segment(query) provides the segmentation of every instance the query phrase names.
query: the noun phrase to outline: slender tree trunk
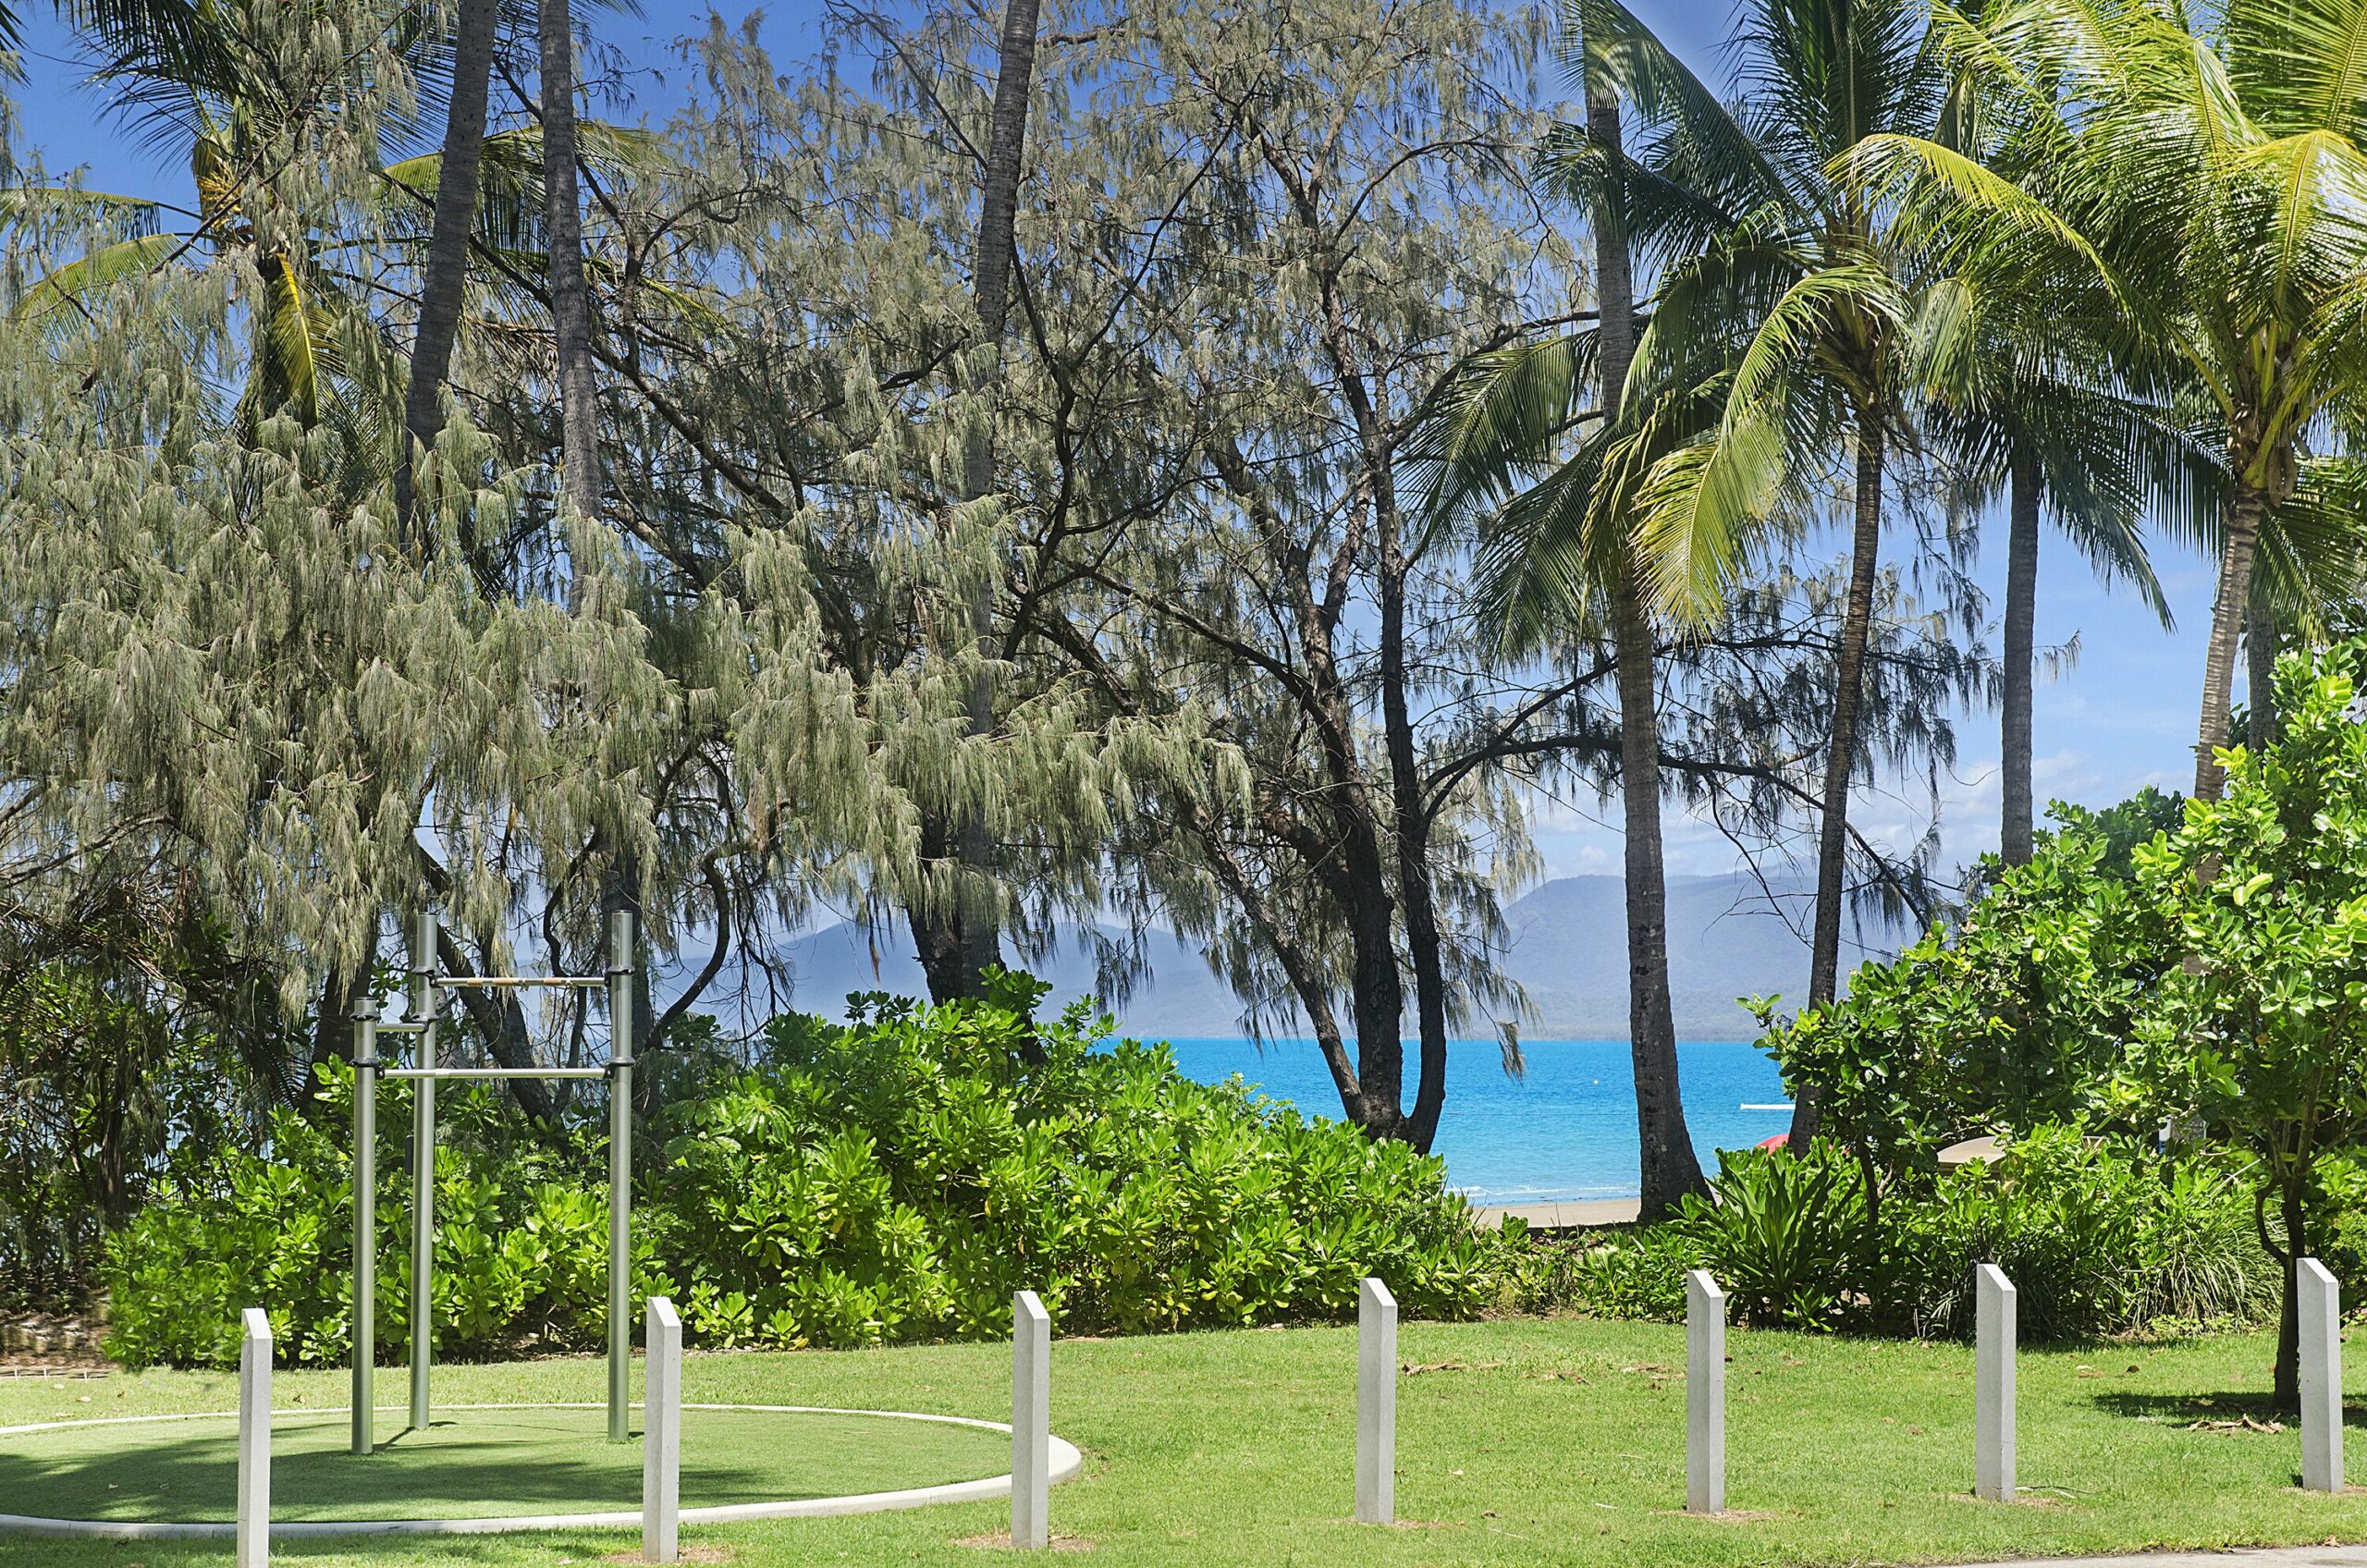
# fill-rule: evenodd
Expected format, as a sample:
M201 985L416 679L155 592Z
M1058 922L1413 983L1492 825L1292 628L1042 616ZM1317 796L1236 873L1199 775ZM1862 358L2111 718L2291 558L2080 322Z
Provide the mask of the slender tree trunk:
M416 461L434 443L443 425L442 387L448 376L460 314L472 232L479 204L480 172L498 0L461 0L459 9L452 80L427 255L422 274L420 312L404 405L404 435L396 456L395 494L399 521L411 530L416 501Z
M583 262L575 127L572 30L568 0L543 0L539 7L540 89L550 285L562 427L562 497L582 521L598 518L602 491L589 295Z
M972 361L976 387L992 388L999 379L1000 349L1007 329L1012 270L1015 258L1015 211L1024 156L1025 135L1038 29L1039 0L1009 0L1000 34L989 132L983 169L974 282L981 349ZM984 812L974 805L963 805L951 833L957 865L955 899L946 910L914 907L908 913L935 1000L980 994L983 970L1000 962L993 839ZM975 501L994 492L996 477L996 449L991 415L983 415L967 438L963 454L963 498ZM995 729L992 677L982 671L972 683L967 698L970 733L983 740ZM981 589L972 606L973 633L982 655L991 656L994 602L991 589Z
M1385 458L1373 462L1380 576L1380 659L1383 729L1391 773L1398 886L1404 907L1405 942L1415 974L1418 1061L1416 1095L1402 1134L1418 1149L1429 1153L1442 1111L1448 1047L1445 976L1429 855L1430 835L1412 714L1405 651L1405 579L1410 567L1403 549L1402 524Z
M2238 480L2226 504L2225 541L2208 645L2196 752L2195 799L2209 801L2220 799L2226 778L2214 754L2229 742L2233 678L2240 632L2250 606L2252 564L2266 498L2262 492Z
M1353 953L1352 1007L1356 1031L1356 1078L1365 1112L1364 1130L1376 1137L1397 1138L1404 1134L1403 1019L1404 987L1394 938L1393 901L1389 894L1377 845L1366 845L1366 852L1355 856L1364 869L1355 879L1358 892L1347 913Z
M2248 619L2245 635L2248 672L2247 708L2247 745L2254 752L2263 751L2276 740L2277 725L2274 681L2278 645L2278 631L2274 612L2256 599Z
M2280 1195L2285 1230L2285 1244L2281 1259L2284 1288L2273 1378L2273 1397L2277 1409L2288 1412L2300 1410L2299 1376L2298 1261L2308 1254L2305 1232L2306 1222L2305 1181L2287 1181Z
M1612 586L1613 628L1620 702L1625 900L1631 1051L1639 1133L1641 1218L1648 1222L1665 1217L1685 1194L1707 1188L1684 1117L1668 975L1665 886L1653 635L1632 557L1622 562ZM1601 400L1607 421L1617 421L1634 348L1632 260L1617 192L1598 202L1594 214ZM1617 154L1623 133L1618 99L1611 84L1596 77L1587 83L1587 125L1596 142Z
M1873 592L1879 564L1885 435L1879 413L1870 408L1859 412L1851 570L1836 664L1834 709L1823 782L1809 1006L1814 1009L1831 1003L1837 992L1840 938L1846 892L1848 796L1857 755L1857 733L1863 696L1863 666L1870 637ZM1813 1087L1804 1085L1797 1096L1789 1142L1801 1149L1815 1136L1821 1117Z
M2001 857L2007 865L2028 864L2034 852L2033 739L2035 597L2041 531L2042 487L2037 464L2018 445L2012 458L2008 523L2008 548L2004 619L2004 694L2002 717L2003 781Z

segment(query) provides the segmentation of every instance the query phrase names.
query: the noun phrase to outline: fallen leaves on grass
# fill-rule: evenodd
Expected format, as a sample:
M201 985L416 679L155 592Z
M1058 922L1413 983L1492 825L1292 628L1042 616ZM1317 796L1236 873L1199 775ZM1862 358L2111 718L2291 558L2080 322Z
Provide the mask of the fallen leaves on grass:
M2250 1431L2269 1434L2278 1434L2287 1430L2284 1423L2276 1421L2261 1422L2247 1414L2233 1419L2224 1420L2198 1420L2186 1427L2186 1430L2195 1432L2229 1433Z
M1008 1529L954 1538L953 1544L967 1548L986 1550L1010 1550L1013 1544ZM1049 1537L1049 1550L1056 1551L1084 1552L1095 1550L1095 1543L1086 1537L1056 1535Z

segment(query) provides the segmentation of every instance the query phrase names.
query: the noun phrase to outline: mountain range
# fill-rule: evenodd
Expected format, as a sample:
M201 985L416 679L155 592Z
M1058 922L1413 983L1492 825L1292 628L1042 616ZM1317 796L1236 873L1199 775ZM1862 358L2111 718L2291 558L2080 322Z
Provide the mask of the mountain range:
M1806 993L1809 947L1748 876L1672 876L1667 885L1672 1008L1680 1039L1748 1040L1759 1032L1737 998L1779 994L1795 1005ZM1623 1039L1628 1035L1624 882L1614 876L1583 876L1547 881L1515 901L1504 911L1511 936L1505 968L1528 994L1533 1011L1519 1022L1523 1035L1536 1039ZM785 952L795 978L794 1006L835 1017L848 993L877 990L925 995L925 981L904 926L899 922L870 933L843 923L794 938ZM1213 974L1198 949L1163 929L1146 937L1149 974L1115 1011L1126 1035L1174 1038L1241 1035L1239 1001ZM1053 986L1051 1006L1093 993L1093 963L1081 930L1063 930L1057 950L1028 966ZM1856 946L1844 942L1845 969L1870 950L1890 950L1898 935L1870 932ZM1804 912L1806 894L1779 889L1776 895Z

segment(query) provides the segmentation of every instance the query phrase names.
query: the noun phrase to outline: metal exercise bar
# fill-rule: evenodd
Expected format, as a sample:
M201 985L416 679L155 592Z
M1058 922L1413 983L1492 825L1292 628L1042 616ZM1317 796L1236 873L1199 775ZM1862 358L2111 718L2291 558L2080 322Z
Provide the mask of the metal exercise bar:
M352 1439L354 1452L367 1455L374 1447L372 1390L374 1359L375 1093L381 1079L415 1083L411 1155L412 1219L410 1295L410 1427L424 1430L431 1422L436 1083L448 1080L610 1080L610 1187L608 1363L608 1423L611 1440L629 1440L632 1297L630 1238L634 1035L635 921L622 911L607 918L607 970L602 977L446 976L438 973L440 933L435 916L422 913L409 924L406 1020L381 1023L374 1003L356 1004L355 1085ZM604 1066L568 1068L444 1067L436 1050L443 992L446 988L607 988L610 1028L609 1061ZM415 1035L408 1067L387 1066L376 1054L379 1035Z
M383 1076L391 1079L426 1080L538 1079L595 1079L607 1076L607 1067L560 1068L521 1068L482 1067L476 1068L392 1069L384 1071Z
M438 975L433 983L445 988L478 988L494 989L546 987L596 989L608 985L607 977L558 976L468 976Z
M352 1292L351 1445L354 1454L365 1456L374 1452L375 1171L375 1082L379 1074L375 1047L376 1020L366 1013L367 1001L356 1008L354 1055L355 1081L352 1251Z
M410 986L412 1020L421 1025L413 1060L431 1073L419 1082L414 1094L413 1222L411 1270L410 1423L412 1429L425 1430L430 1417L429 1378L433 1333L434 1147L435 1121L435 1024L438 998L431 982L436 964L436 923L432 913L416 916L411 935Z
M609 915L607 975L610 1035L610 1269L608 1284L608 1433L611 1442L628 1441L631 1320L630 1229L634 1036L634 919L629 912L616 912Z

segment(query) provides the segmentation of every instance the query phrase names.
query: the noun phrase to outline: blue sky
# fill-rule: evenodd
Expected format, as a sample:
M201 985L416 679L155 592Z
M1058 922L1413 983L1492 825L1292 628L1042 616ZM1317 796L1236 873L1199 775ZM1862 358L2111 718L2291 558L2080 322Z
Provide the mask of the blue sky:
M2211 565L2165 543L2157 544L2154 564L2176 613L2177 631L2167 634L2134 596L2100 590L2078 556L2052 536L2042 551L2038 634L2042 646L2079 641L2077 664L2040 687L2035 716L2039 793L2099 804L2120 799L2147 782L2182 789L2190 778L2192 733L2212 587ZM52 168L85 165L92 188L186 202L188 177L106 121L102 99L80 85L72 45L47 6L28 6L26 80L16 89L23 137L44 149ZM1942 808L1947 856L1962 860L1995 844L1998 811L1996 722L1993 713L1957 714L1960 761ZM652 71L636 88L647 102L664 103L683 70L671 46L675 31L696 26L705 14L652 0L644 18L603 15L598 31L630 62ZM1548 876L1618 870L1620 839L1588 801L1540 807L1535 827ZM1715 0L1629 0L1707 79L1723 78L1726 6ZM1679 874L1731 870L1733 851L1714 831L1673 811L1668 823L1670 869ZM810 52L816 44L815 0L792 0L767 8L766 40L784 64ZM1855 820L1877 834L1915 832L1920 820L1903 805L1877 795L1855 809ZM2002 552L1987 550L1977 572L1994 606L2002 602ZM734 22L747 8L731 5L724 12ZM1838 537L1819 544L1837 553Z

